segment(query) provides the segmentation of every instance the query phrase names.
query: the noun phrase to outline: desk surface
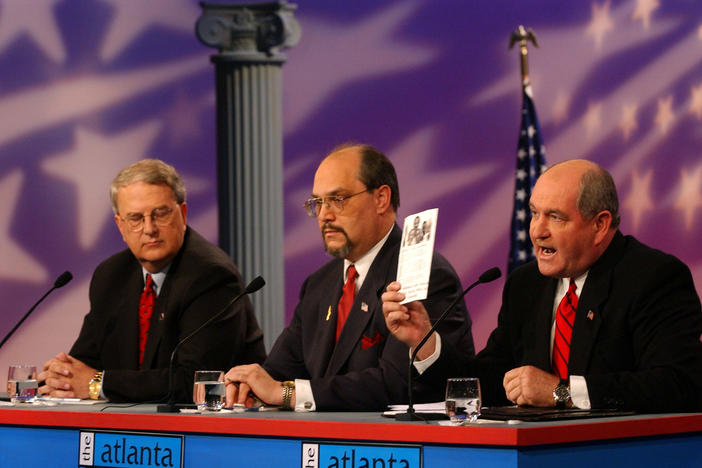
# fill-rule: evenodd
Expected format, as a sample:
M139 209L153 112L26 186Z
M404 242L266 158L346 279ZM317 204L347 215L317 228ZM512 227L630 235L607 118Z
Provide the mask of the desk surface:
M450 427L420 422L399 422L382 416L378 413L324 413L264 412L189 414L157 414L154 405L141 405L129 407L99 404L90 406L68 405L56 406L0 407L0 425L114 430L183 432L194 434L210 434L276 437L383 442L400 440L410 443L434 443L452 445L480 445L518 447L678 434L702 432L702 413L645 415L531 423L523 422L517 424L491 423L458 427Z

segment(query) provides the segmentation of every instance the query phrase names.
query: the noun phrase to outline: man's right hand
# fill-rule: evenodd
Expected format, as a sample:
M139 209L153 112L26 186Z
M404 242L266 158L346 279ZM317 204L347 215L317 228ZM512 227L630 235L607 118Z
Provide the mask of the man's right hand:
M431 323L427 311L421 302L415 301L404 304L399 303L405 298L405 294L400 292L401 286L399 282L392 282L387 286L386 291L381 297L383 303L382 307L387 327L395 337L413 349L431 329ZM422 360L432 355L435 349L435 334L433 334L417 355L417 360Z

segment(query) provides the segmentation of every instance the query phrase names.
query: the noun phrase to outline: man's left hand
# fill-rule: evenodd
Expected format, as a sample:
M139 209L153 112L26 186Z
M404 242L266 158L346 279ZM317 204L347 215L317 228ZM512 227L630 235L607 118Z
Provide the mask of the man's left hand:
M506 373L503 380L503 385L508 399L519 406L527 405L538 407L555 407L555 401L552 393L560 381L558 376L546 372L533 366L523 366L511 370Z
M45 385L39 388L39 393L61 398L78 398L85 399L89 398L89 383L97 371L79 360L74 358L66 353L61 351L55 358L48 361L44 364L42 371L38 376L38 381L44 381Z

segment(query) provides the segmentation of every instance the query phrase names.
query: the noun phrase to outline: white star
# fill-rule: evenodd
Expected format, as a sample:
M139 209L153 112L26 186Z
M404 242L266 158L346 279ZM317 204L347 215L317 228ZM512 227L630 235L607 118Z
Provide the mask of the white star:
M56 22L52 8L59 0L25 0L21 1L11 0L0 1L0 51L24 33L28 34L47 56L57 63L64 63L66 59L66 54L59 28Z
M159 133L160 125L157 121L148 121L135 128L129 129L115 136L106 136L78 127L75 132L75 145L67 151L45 158L41 165L45 172L73 184L78 195L77 212L79 239L80 246L87 250L92 247L105 227L105 221L112 220L112 212L109 200L109 184L119 170L131 163L148 156L147 151ZM97 197L96 194L105 194Z
M619 127L621 130L625 141L629 141L628 140L632 132L637 129L637 124L636 115L638 108L637 104L624 104L622 107L622 115L621 119L619 123Z
M198 17L200 12L195 3L188 0L170 0L167 5L159 2L141 1L106 0L114 10L112 20L103 41L100 52L100 57L106 61L114 59L140 35L147 29L155 24L158 24L192 34L194 18Z
M287 135L291 135L306 124L311 115L330 102L330 96L351 85L355 86L377 77L389 74L397 76L408 70L418 70L435 60L443 52L429 40L422 43L409 40L407 35L399 34L408 22L414 22L424 4L417 1L403 1L394 3L372 15L358 16L359 20L340 19L338 24L328 17L315 18L307 15L302 21L304 38L290 53L290 57L315 57L314 62L320 69L310 68L310 60L290 60L285 66L285 78L283 85L284 126ZM350 50L348 44L354 44ZM347 52L340 54L341 49Z
M520 159L524 159L527 155L527 153L521 148L520 148L517 153L518 158Z
M535 127L531 125L527 128L527 131L529 138L532 138L536 132Z
M668 130L674 119L674 115L672 109L672 103L673 97L672 95L665 98L658 98L658 104L657 113L655 118L655 122L660 128L663 134L667 133Z
M586 128L586 132L588 136L592 136L596 131L600 129L602 122L601 115L602 103L594 103L590 102L584 118L584 123Z
M685 226L687 231L692 231L695 213L696 209L702 207L702 165L700 165L693 171L689 172L684 168L681 169L680 189L674 207L683 212L685 220Z
M658 8L661 4L656 0L636 0L637 3L636 8L632 16L632 20L641 19L644 29L647 30L650 25L650 21L652 12Z
M532 158L536 153L536 151L534 147L530 145L529 148L529 154Z
M526 214L525 210L517 210L517 219L521 221L525 221L526 219Z
M518 252L518 256L519 260L523 261L527 259L526 251L522 250L519 250Z
M516 175L517 179L522 180L524 180L527 176L527 172L522 169L518 169L516 173Z
M11 231L18 200L24 177L20 169L15 169L0 180L0 259L0 277L14 281L29 281L39 283L45 282L48 277L48 273L43 266L39 263L13 239Z
M623 207L627 208L631 212L632 218L633 230L636 231L640 225L643 218L646 212L651 211L654 207L651 197L651 191L650 187L653 175L653 170L649 169L642 177L636 168L632 175L632 184L627 198L623 203Z
M525 190L521 189L517 190L515 193L516 200L517 199L521 201L525 200L526 196L526 194Z
M691 88L690 108L690 112L694 114L698 120L702 120L702 84Z
M603 5L599 5L595 2L592 3L592 18L586 30L586 35L594 38L597 51L601 49L605 34L613 28L613 22L609 13L610 4L610 0L607 0Z
M526 239L526 231L524 230L519 230L517 233L517 239L520 241L525 241Z

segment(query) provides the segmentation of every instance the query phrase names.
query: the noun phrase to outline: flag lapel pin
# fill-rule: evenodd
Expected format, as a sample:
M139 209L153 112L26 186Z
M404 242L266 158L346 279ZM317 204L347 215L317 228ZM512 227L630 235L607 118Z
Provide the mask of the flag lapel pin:
M594 314L592 310L589 310L587 314L587 319L589 320L593 320L594 316Z
M367 303L363 302L362 302L360 307L363 312L368 312L369 308Z

